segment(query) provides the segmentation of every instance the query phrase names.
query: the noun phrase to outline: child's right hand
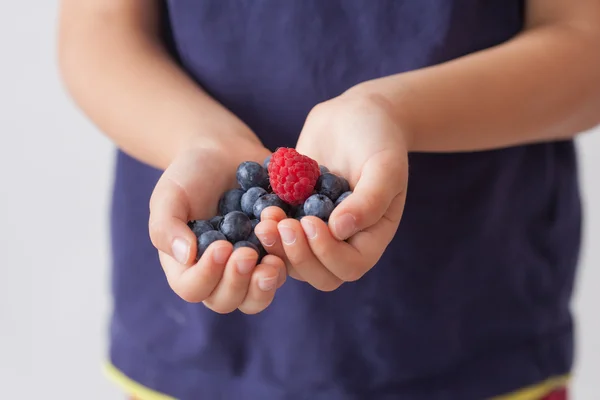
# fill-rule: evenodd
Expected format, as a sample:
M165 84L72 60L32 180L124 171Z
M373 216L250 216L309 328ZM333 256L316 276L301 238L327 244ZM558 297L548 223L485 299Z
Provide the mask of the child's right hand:
M239 248L234 252L231 244L226 241L213 242L198 262L194 264L197 248L196 237L186 223L193 219L208 219L215 215L219 198L228 189L234 187L236 167L240 161L231 156L232 148L227 151L191 146L179 154L165 171L155 187L150 203L149 231L152 242L159 252L160 260L170 287L183 299L189 302L202 302L210 309L219 313L228 313L237 310L250 314L264 310L272 302L276 289L284 283L286 276L285 264L278 256L268 255L256 266L258 255L251 248ZM251 143L236 147L243 148L246 159L261 162L270 152L261 146Z

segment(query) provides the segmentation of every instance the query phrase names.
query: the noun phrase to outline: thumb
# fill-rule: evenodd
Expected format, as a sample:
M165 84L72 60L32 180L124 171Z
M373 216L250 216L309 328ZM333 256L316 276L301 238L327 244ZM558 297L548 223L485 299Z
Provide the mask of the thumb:
M163 174L156 186L151 197L150 204L149 232L152 243L156 248L172 257L180 263L186 265L190 264L193 259L192 249L196 240L195 235L187 225L187 221L190 209L186 194L182 187L169 178L166 174Z
M383 152L367 160L363 166L359 180L352 194L347 198L335 209L330 218L330 223L333 235L340 240L345 240L357 233L374 225L386 214L393 200L406 191L407 179L407 167L406 158L401 155L388 152Z

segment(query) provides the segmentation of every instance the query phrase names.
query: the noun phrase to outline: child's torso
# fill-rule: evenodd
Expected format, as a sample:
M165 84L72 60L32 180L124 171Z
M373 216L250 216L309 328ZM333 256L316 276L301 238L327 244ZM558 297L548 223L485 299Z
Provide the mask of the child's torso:
M476 399L507 392L567 373L572 362L571 323L568 305L579 246L579 204L573 143L565 142L466 154L411 154L411 173L405 214L398 233L378 265L362 279L331 293L321 293L290 279L278 293L271 307L257 316L216 315L199 305L186 304L170 292L147 236L147 201L159 173L120 153L113 210L115 316L113 320L113 363L141 382L184 399ZM522 30L522 0L314 0L292 1L266 0L173 0L168 2L174 51L186 71L213 96L244 120L270 148L293 145L311 107L365 80L437 64L506 41Z

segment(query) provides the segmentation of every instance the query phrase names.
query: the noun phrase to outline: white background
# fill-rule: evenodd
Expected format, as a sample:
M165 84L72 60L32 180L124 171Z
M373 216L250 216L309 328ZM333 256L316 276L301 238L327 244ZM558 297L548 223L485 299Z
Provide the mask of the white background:
M57 79L54 44L56 1L4 1L0 19L0 256L0 399L121 399L121 393L104 379L100 369L105 355L106 325L110 303L108 283L109 263L107 221L114 147L74 108ZM586 209L586 239L574 307L578 320L578 354L574 385L576 400L600 399L600 328L598 306L600 302L600 249L597 245L600 235L600 189L597 171L600 167L600 131L595 135L586 135L579 142L582 153L582 180Z

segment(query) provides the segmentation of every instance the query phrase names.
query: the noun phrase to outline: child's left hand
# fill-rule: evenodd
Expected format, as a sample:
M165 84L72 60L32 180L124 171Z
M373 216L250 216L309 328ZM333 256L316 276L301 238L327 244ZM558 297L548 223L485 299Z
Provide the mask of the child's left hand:
M346 94L316 106L308 117L297 144L297 151L314 159L348 180L354 192L335 209L329 220L329 226L316 217L304 217L301 222L294 219L287 219L284 213L274 208L268 208L256 230L258 236L268 252L286 260L291 277L306 281L316 288L325 291L335 290L344 282L357 280L375 265L396 233L405 204L408 174L407 147L407 132L394 119L384 99L360 97Z

